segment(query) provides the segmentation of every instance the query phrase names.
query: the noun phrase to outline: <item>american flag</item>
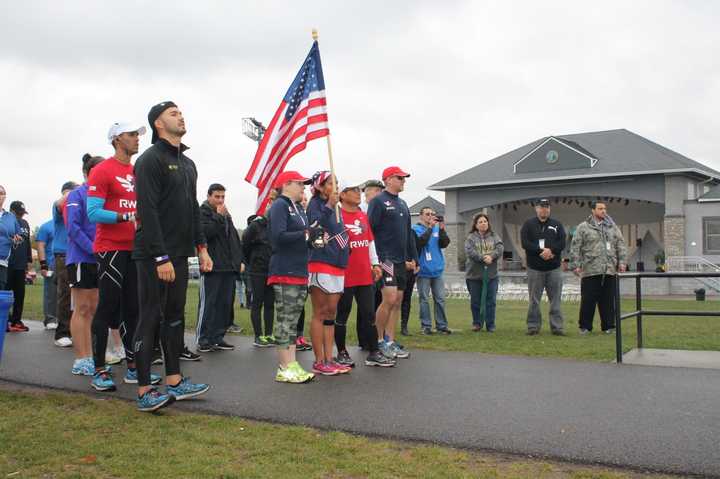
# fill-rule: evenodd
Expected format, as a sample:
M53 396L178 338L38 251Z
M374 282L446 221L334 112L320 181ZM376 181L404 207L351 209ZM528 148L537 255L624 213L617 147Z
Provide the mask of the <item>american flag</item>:
M347 233L350 229L344 229L344 230L336 234L329 238L328 237L327 244L334 240L336 241L341 249L345 249L349 242L349 237Z
M389 276L394 276L394 265L392 262L382 261L380 265L381 269L386 272Z
M268 196L276 178L284 169L290 159L296 154L305 149L308 141L329 135L324 79L319 51L318 42L314 41L309 53L282 101L265 133L256 153L254 160L244 180L258 187L257 214L263 214Z

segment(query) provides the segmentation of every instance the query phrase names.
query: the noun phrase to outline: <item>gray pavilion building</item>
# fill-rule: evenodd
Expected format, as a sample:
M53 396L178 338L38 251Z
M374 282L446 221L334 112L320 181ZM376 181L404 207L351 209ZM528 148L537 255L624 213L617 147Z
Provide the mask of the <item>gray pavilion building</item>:
M720 261L720 172L625 129L543 137L500 156L431 185L428 189L444 191L446 224L452 241L446 252L448 271L463 271L465 260L462 245L469 230L473 215L481 211L489 215L493 229L503 237L506 250L502 270L524 270L525 258L520 242L520 229L524 221L534 214L533 201L542 196L551 200L552 216L562 222L571 235L577 225L589 215L589 201L600 198L607 202L609 213L621 229L628 245L632 270L642 261L646 270L653 270L659 253L688 262L690 258L716 264Z

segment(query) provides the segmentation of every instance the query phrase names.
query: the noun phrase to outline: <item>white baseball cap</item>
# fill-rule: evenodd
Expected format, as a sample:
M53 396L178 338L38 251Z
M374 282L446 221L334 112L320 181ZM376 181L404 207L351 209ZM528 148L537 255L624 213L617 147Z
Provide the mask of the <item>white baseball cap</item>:
M350 189L356 188L361 189L362 183L356 183L350 182L343 180L339 180L338 183L338 191L339 193L344 191Z
M146 132L146 126L137 126L137 124L134 124L122 122L117 122L112 124L108 132L108 142L112 145L113 140L117 137L124 133L136 132L140 135L144 135Z

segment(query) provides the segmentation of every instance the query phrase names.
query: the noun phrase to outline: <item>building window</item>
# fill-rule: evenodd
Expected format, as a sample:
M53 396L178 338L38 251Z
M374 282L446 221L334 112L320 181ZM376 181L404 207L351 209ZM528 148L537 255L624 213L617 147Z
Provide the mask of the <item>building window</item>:
M720 217L703 217L703 254L720 254Z

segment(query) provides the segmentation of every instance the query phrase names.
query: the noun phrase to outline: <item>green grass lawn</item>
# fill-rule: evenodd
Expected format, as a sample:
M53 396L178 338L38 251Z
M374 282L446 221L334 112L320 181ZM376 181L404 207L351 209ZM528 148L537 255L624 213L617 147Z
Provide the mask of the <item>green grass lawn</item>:
M456 332L450 336L424 336L420 334L417 299L413 301L410 326L411 337L400 337L401 342L409 348L550 357L571 358L598 361L612 361L615 357L615 336L599 334L599 318L596 314L596 331L590 336L578 336L577 331L578 303L564 303L563 308L568 336L558 337L550 335L547 323L547 304L543 305L544 322L542 335L531 337L525 336L527 303L522 301L499 301L497 308L497 331L493 333L476 333L471 331L471 318L468 300L448 299L446 303L450 326ZM706 317L647 317L643 320L645 347L665 349L716 350L720 349L720 318ZM643 304L646 309L717 311L720 305L718 300L699 302L692 300L667 299L647 299ZM42 319L42 283L27 288L25 317L31 319ZM186 313L186 327L193 330L196 322L198 295L196 284L191 283L188 290ZM636 342L636 323L634 319L623 321L623 344L625 352L632 349ZM247 335L252 333L248 310L235 305L236 323L243 327ZM353 311L348 330L348 345L356 344L356 340ZM622 300L622 312L634 311L634 300ZM309 300L306 309L308 319L311 311Z
M467 478L472 477L495 478L645 478L662 476L497 454L472 452L443 447L359 437L339 432L325 432L303 427L274 425L235 418L188 413L171 408L158 415L137 412L130 403L112 399L94 399L86 395L12 390L2 387L0 395L0 477L17 478L165 478L233 477L256 478Z

